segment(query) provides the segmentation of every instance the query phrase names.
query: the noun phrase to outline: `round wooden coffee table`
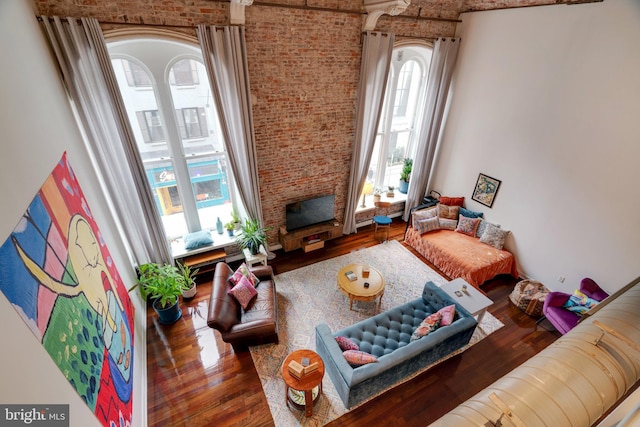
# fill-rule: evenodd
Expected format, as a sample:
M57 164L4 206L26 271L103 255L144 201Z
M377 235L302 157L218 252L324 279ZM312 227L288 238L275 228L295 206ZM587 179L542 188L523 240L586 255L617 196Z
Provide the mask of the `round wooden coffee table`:
M379 296L379 305L384 294L385 282L383 276L378 270L370 266L362 264L349 264L343 268L338 272L337 279L338 285L340 289L350 300L350 309L352 309L353 301L375 301ZM356 280L350 280L347 276L347 272L352 272L355 276ZM368 277L364 277L363 272L363 268L368 268L369 272ZM368 283L368 287L365 287L365 283Z
M286 402L298 410L305 410L305 416L310 417L313 413L313 404L322 392L322 382L325 368L322 359L318 354L311 350L302 349L304 350L297 350L288 355L284 361L281 369L283 378L285 383L285 394ZM289 373L288 368L290 361L294 360L299 363L306 357L312 365L315 361L319 364L317 370L306 375L299 379Z

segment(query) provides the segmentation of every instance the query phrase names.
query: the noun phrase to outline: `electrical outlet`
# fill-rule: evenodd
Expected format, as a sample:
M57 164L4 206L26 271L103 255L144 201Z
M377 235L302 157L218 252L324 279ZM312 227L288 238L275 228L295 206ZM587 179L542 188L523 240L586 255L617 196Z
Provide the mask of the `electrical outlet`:
M560 276L559 275L558 280L560 283L564 283L565 279L565 277L564 276Z

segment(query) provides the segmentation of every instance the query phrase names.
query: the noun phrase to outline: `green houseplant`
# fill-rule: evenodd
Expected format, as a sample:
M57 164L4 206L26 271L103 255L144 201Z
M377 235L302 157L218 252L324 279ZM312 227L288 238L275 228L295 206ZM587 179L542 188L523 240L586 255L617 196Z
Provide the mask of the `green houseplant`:
M401 193L406 194L408 190L408 186L412 170L413 160L409 158L405 158L403 164L400 176L400 180L398 189Z
M224 226L228 233L229 237L233 237L234 235L235 223L232 221L228 222L227 222Z
M247 248L253 255L257 254L261 245L265 245L267 240L267 232L271 228L266 228L261 226L258 220L254 219L248 218L241 227L240 233L235 239L237 244L243 249Z
M185 264L178 262L177 265L178 270L184 279L187 289L182 292L182 296L187 299L192 298L196 295L197 289L195 279L199 269L191 269L191 267Z
M170 264L147 263L139 266L137 283L134 287L139 287L142 297L153 300L152 306L157 313L161 323L174 323L181 317L182 313L178 304L180 296L184 290L188 289L188 286L183 275L177 267Z

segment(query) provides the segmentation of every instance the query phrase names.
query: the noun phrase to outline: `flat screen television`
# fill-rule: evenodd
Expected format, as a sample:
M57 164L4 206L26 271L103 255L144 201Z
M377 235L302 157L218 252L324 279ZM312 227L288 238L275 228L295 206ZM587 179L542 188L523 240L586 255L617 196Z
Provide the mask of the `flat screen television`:
M287 231L291 231L305 227L329 221L334 220L334 208L335 196L333 194L325 196L318 197L288 204L286 206L286 225Z

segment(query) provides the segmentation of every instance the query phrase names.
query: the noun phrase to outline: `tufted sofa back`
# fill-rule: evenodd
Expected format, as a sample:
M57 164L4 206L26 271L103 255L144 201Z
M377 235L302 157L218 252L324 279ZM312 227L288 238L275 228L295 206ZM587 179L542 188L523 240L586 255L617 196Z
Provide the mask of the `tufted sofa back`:
M340 335L344 335L354 341L362 351L372 354L378 357L389 354L396 350L409 344L413 332L427 316L452 303L449 299L445 301L437 291L430 287L425 287L421 297L405 304L384 312L363 322L351 326L341 331ZM459 311L461 307L456 310L454 321L460 317Z

